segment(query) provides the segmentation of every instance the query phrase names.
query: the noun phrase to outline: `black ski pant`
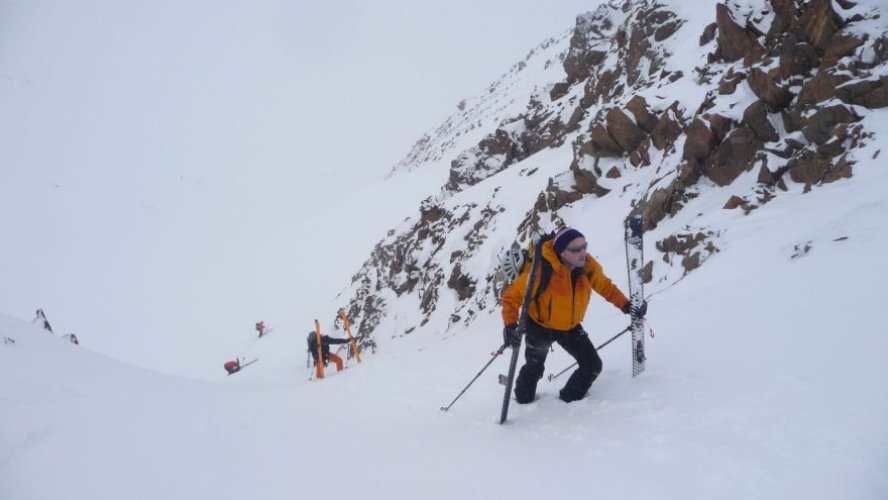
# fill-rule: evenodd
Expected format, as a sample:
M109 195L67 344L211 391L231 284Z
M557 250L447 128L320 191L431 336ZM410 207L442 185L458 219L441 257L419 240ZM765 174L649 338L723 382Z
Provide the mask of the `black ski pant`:
M577 361L578 367L571 375L559 394L560 399L569 402L584 398L589 389L602 370L602 361L587 334L580 324L568 331L553 330L542 326L528 318L525 340L525 363L520 370L515 385L515 394L517 402L523 404L530 403L535 399L537 382L543 377L545 369L545 361L552 343L556 342Z

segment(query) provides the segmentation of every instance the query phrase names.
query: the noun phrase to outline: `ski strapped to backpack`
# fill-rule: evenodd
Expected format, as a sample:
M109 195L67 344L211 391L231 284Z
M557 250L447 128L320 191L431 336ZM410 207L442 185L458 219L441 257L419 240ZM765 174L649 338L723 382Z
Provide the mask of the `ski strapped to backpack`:
M350 343L351 350L358 362L358 364L362 362L360 350L359 349L355 338L352 333L348 316L344 309L339 309L338 313L340 318L343 323L343 327L347 333Z
M530 304L533 287L536 280L537 272L541 267L542 258L540 250L543 238L539 238L533 245L533 257L519 318L517 329L520 335L518 346L512 346L512 354L510 362L508 374L505 385L505 390L499 423L503 424L507 419L511 393L514 382L517 363L520 351L520 340L526 333L528 318L528 308ZM540 288L542 288L542 282Z
M323 379L325 375L324 373L324 369L323 352L321 330L319 322L316 318L315 321L315 327L317 343L317 351L316 372L315 374L317 379Z

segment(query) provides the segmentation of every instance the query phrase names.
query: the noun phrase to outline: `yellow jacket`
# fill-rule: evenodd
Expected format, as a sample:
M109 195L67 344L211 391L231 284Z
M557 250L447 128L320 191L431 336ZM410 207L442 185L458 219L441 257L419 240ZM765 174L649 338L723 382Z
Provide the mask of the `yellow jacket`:
M547 287L536 300L531 300L528 311L529 317L542 326L555 330L566 331L576 327L583 319L593 290L615 306L622 309L628 301L627 297L620 291L604 273L600 264L587 253L584 269L573 271L579 274L573 287L572 285L571 270L560 261L553 249L553 241L549 240L542 245L542 258L548 261L552 268L552 275ZM531 267L528 266L504 292L502 314L505 325L517 323ZM538 269L531 297L535 295L540 279L540 273Z

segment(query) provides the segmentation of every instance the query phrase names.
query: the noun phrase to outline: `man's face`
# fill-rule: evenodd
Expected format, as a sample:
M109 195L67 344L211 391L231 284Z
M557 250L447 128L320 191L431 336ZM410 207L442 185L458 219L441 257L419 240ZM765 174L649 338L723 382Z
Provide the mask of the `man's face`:
M587 250L587 244L585 238L579 237L571 241L560 255L562 261L571 268L584 267Z

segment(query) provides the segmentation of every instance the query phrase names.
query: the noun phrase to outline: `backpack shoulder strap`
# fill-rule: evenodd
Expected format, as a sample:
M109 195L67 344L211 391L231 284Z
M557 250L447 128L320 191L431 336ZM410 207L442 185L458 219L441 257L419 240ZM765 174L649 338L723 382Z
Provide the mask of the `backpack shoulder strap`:
M542 293L545 291L551 280L552 273L553 271L551 263L545 258L540 258L540 279L539 284L533 296L533 300L537 301ZM531 248L532 251L541 251L543 244L547 241L554 239L555 235L554 230L541 236L538 243L539 249L535 248Z
M539 284L532 299L536 302L549 285L553 271L552 265L544 257L540 262L540 279Z

